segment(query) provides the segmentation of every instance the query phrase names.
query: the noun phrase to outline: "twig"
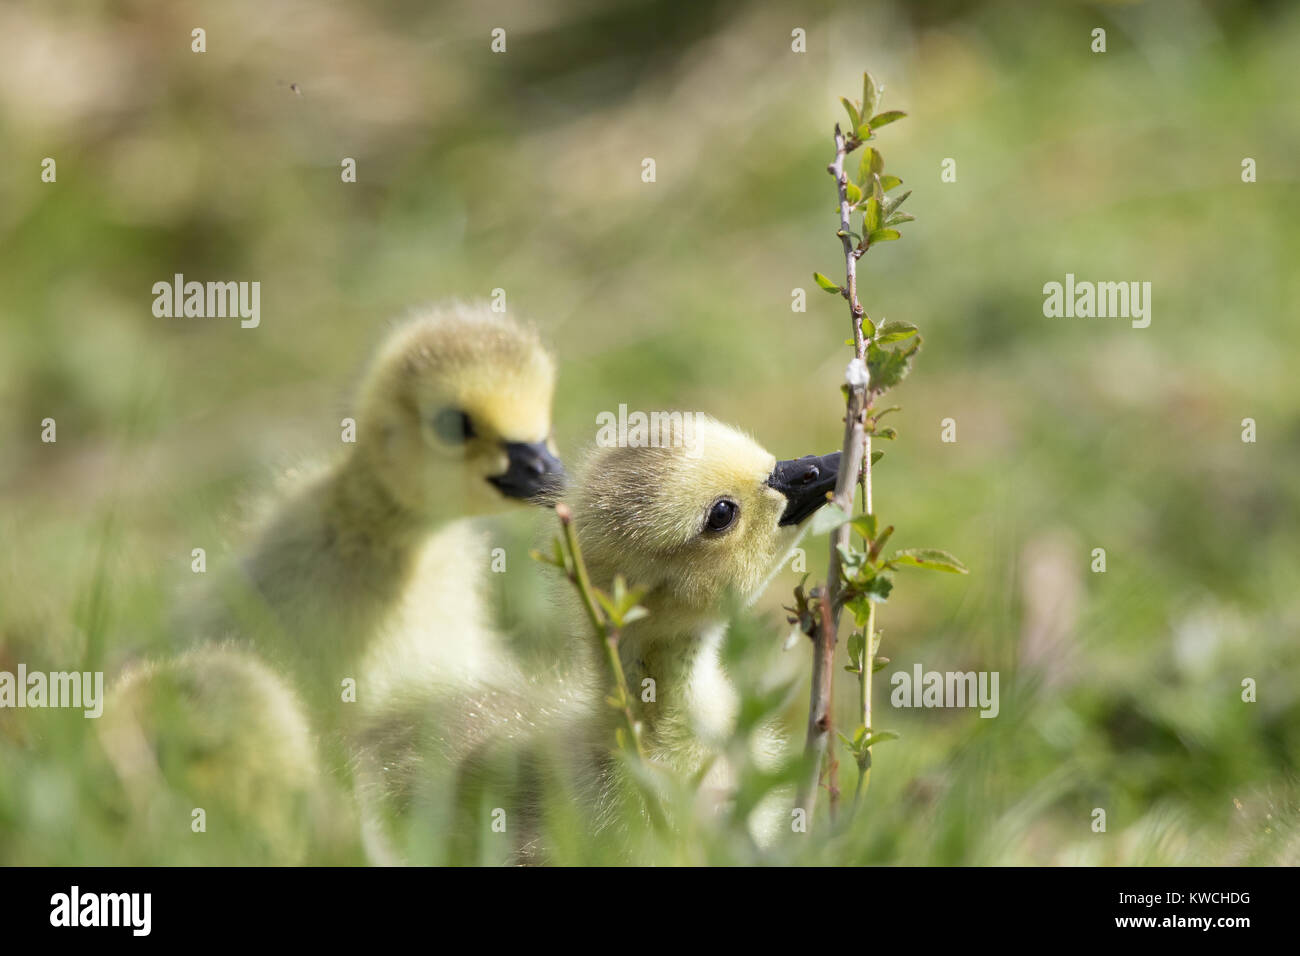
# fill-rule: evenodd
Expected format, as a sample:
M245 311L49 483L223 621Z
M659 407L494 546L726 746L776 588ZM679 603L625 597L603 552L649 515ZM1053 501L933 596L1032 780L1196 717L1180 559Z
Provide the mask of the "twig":
M612 696L624 721L624 730L638 759L646 760L641 737L641 726L632 713L626 678L618 648L620 629L607 619L598 604L579 546L570 509L561 502L554 508L561 523L564 545L567 551L566 575L578 591L599 643L603 648L608 672L606 676L613 685Z
M875 649L875 602L868 608L868 615L862 665L859 674L860 705L862 718L862 726L869 729L872 725L872 678L874 673ZM849 817L855 816L869 784L871 765L871 753L869 747L864 755L855 789L853 805Z
M859 687L861 726L867 728L869 733L872 726L872 683L877 645L875 633L876 603L870 602L865 630L862 664L859 670ZM873 514L871 459L871 435L866 435L861 480L863 488L865 514ZM871 753L868 747L862 759L849 818L856 815L870 781ZM874 394L869 388L866 398L866 414L870 415ZM874 550L877 545L869 540L866 545Z
M814 639L814 665L806 753L807 773L801 781L798 806L811 817L823 766L827 773L831 802L831 823L835 823L838 788L832 740L833 668L829 662L837 645L841 612L850 608L854 625L847 642L850 671L858 675L860 723L851 737L840 735L855 757L859 772L853 806L855 813L869 787L873 745L899 737L893 731L873 729L872 681L877 659L876 604L887 599L893 587L892 574L902 565L963 574L967 569L953 555L938 549L904 549L886 557L881 552L894 526L879 527L872 496L872 438L892 439L898 434L891 428L879 428L879 420L898 406L875 412L875 400L906 377L921 342L916 326L906 322L874 323L866 316L858 296L857 261L875 244L902 238L897 226L915 218L899 209L911 191L888 198L887 193L903 183L898 176L884 174L884 161L877 149L867 148L860 161L860 183L851 183L844 169L846 157L875 137L875 131L907 116L901 110L878 111L880 89L869 73L864 73L861 102L840 97L852 124L846 133L837 123L834 132L835 159L827 166L836 183L840 221L837 233L843 247L846 280L843 286L817 271L812 276L822 291L840 295L849 305L854 356L846 372L844 434L840 466L833 500L839 523L831 534L828 574L817 619L805 608L802 585L794 590L800 625ZM854 246L850 216L859 207L863 211L861 239ZM864 514L851 518L856 488L862 486ZM856 548L850 540L854 529L863 537L864 549ZM910 346L887 347L916 336Z
M557 503L555 509L563 533L557 544L557 563L578 592L597 641L603 650L607 683L611 688L608 703L618 712L622 725L615 734L619 747L640 765L632 775L652 825L659 832L666 832L667 820L656 793L642 769L651 766L644 748L641 724L634 715L625 672L618 647L624 616L634 609L644 613L644 608L635 608L637 596L620 595L621 578L616 581L616 600L607 604L608 614L601 606L602 600L608 602L608 595L603 595L591 583L579 545L571 511L564 503ZM619 604L619 597L627 599ZM548 560L535 553L535 557Z
M868 388L866 368L866 343L861 322L865 313L858 299L856 265L861 253L855 249L850 234L851 205L847 193L848 180L844 170L845 157L860 143L854 138L846 138L837 123L834 135L835 159L827 168L836 181L840 213L839 231L845 258L846 283L843 293L849 305L856 363L861 366L860 376L850 376L840 470L832 502L846 513L851 513L855 489L860 475L869 476L869 441L866 434L865 421L868 405ZM828 576L821 626L817 630L814 642L813 681L805 752L811 766L800 786L797 803L811 818L833 730L833 661L840 613L841 567L840 547L849 544L850 527L845 523L831 534ZM839 791L834 773L836 765L832 754L829 781L833 816Z

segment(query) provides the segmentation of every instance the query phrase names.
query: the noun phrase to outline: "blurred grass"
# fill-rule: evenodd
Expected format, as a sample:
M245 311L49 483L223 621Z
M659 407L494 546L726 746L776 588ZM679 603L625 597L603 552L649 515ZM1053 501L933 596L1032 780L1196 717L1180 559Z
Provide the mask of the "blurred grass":
M483 5L133 2L66 5L21 0L0 10L0 370L0 669L68 669L98 662L109 672L175 645L166 623L199 545L215 557L237 541L237 520L283 466L331 452L356 368L389 318L416 302L506 289L510 311L534 318L563 361L555 432L569 455L593 440L598 410L696 408L749 429L780 458L838 446L844 310L813 288L810 271L836 272L827 131L868 65L910 118L880 136L888 167L913 187L911 231L863 261L868 314L917 322L927 340L876 479L876 504L903 546L947 546L973 569L968 579L904 578L880 616L889 668L876 677L880 698L894 669L1000 670L1002 712L885 711L905 739L878 748L867 817L825 851L832 862L1141 863L1295 860L1296 848L1266 828L1295 813L1300 737L1300 380L1296 379L1300 120L1292 102L1300 12L1280 3L938 4L633 4L608 13L573 0ZM87 781L84 722L45 712L0 711L0 863L77 862L111 858L117 820ZM150 286L173 275L262 282L262 324L153 318ZM1153 324L1043 318L1041 286L1064 276L1152 282ZM523 651L550 603L526 556L539 516L517 513L491 523L513 556L500 600ZM774 612L799 576L784 571L762 602ZM806 696L801 690L787 717L800 739ZM1090 833L1090 811L1107 807L1109 834ZM44 416L58 419L58 444L37 440ZM1089 32L1106 27L1109 53L1089 53ZM493 26L508 29L508 53L489 53ZM208 53L189 52L189 30L207 28ZM57 158L58 184L39 182L42 157ZM1242 677L1259 681L1259 703L1240 703ZM821 541L805 543L814 576L825 566ZM1259 183L1240 183L1242 157L1258 160ZM808 54L789 52L793 27L808 29ZM1088 573L1092 548L1107 549L1107 574ZM357 159L358 183L339 183L342 157ZM809 288L808 313L790 312L793 288ZM939 421L957 419L958 443L939 442ZM1258 444L1239 441L1242 418L1258 420ZM846 674L837 699L848 722L854 697ZM957 159L957 183L939 181L944 157ZM639 180L645 156L657 160L657 183ZM776 666L807 669L793 651Z

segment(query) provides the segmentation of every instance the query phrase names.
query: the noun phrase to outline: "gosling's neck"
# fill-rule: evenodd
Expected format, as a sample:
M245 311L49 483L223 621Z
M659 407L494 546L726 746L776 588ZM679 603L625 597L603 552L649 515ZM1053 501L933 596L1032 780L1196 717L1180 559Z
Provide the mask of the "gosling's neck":
M363 455L354 452L333 471L326 489L326 510L334 519L341 549L363 553L385 552L394 556L413 552L440 525L456 516L447 497L434 505L431 512L417 512L398 502Z
M722 668L719 653L727 622L720 616L702 616L665 613L657 619L653 610L650 616L629 626L619 639L620 656L634 702L634 712L643 725L643 741L652 757L678 765L682 769L696 769L712 746L724 740L734 720L737 703L734 690Z
M312 655L357 646L383 619L408 584L422 544L439 523L436 518L416 515L396 501L360 458L354 454L300 490L263 531L255 548L241 561L248 579L280 619L278 629L290 635L290 642L309 649Z

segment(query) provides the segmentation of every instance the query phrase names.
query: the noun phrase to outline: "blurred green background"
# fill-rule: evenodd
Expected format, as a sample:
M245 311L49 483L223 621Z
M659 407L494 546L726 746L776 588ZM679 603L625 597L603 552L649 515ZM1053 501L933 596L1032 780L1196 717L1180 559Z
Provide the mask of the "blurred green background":
M562 359L555 434L570 456L592 441L599 410L678 408L704 411L747 429L780 458L839 446L846 310L810 280L840 270L829 133L869 67L907 118L879 134L887 170L905 179L916 224L863 260L863 300L870 316L916 322L926 339L875 478L875 505L901 545L948 547L972 568L969 577L905 574L879 616L890 666L875 679L882 704L895 669L999 670L1002 711L880 709L904 739L878 747L867 814L817 858L825 862L1127 863L1300 861L1296 776L1300 752L1300 329L1297 64L1300 10L1290 3L593 3L574 0L475 3L47 2L20 0L0 6L0 669L119 669L175 644L167 623L200 545L214 558L238 544L239 517L283 467L333 453L352 380L387 320L416 302L505 292L510 313L534 319ZM88 721L56 711L0 711L0 864L112 861L115 819L87 781ZM180 272L193 280L260 280L262 323L153 317L151 286ZM1065 276L1153 283L1152 323L1044 317L1042 285ZM543 516L521 511L491 522L516 562L502 606L515 631L546 602L524 555ZM786 569L762 601L775 612L800 576ZM855 688L843 672L836 703L850 722ZM822 540L804 542L814 576L826 565ZM801 741L807 694L801 690L788 719ZM57 419L57 444L39 441L44 417ZM1107 834L1091 832L1092 808L1107 809ZM45 156L57 159L57 184L39 180ZM357 160L357 183L340 182L342 158ZM792 289L808 289L807 313L791 312ZM940 442L940 421L955 418L958 442ZM807 672L806 646L778 664ZM1241 182L1242 158L1258 162L1258 183ZM190 29L202 26L208 52L191 53ZM490 52L492 28L507 30L506 53ZM1095 547L1106 548L1107 573L1088 570ZM1241 702L1244 677L1258 681L1258 702ZM1107 30L1107 53L1090 51L1094 27ZM792 29L807 30L807 53L791 52ZM943 159L956 159L957 182L940 182ZM1258 422L1258 442L1240 440L1245 417ZM641 182L643 158L656 160L657 182Z

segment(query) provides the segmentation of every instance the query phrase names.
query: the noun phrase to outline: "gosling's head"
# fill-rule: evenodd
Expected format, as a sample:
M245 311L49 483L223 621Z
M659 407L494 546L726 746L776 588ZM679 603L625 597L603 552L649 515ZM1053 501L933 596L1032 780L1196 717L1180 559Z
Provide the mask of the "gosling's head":
M704 616L718 609L726 592L755 597L775 565L794 544L801 523L825 503L837 477L839 454L779 461L749 437L712 419L696 416L695 440L690 447L628 447L601 449L591 455L572 494L574 518L584 556L595 583L604 589L619 572L631 586L645 589L653 618L667 611Z
M554 363L531 328L516 323L482 305L456 304L421 311L395 329L383 344L361 382L357 420L357 452L395 500L414 513L476 513L498 509L504 498L543 502L558 496L566 476L554 449L551 434L551 409L555 375Z

